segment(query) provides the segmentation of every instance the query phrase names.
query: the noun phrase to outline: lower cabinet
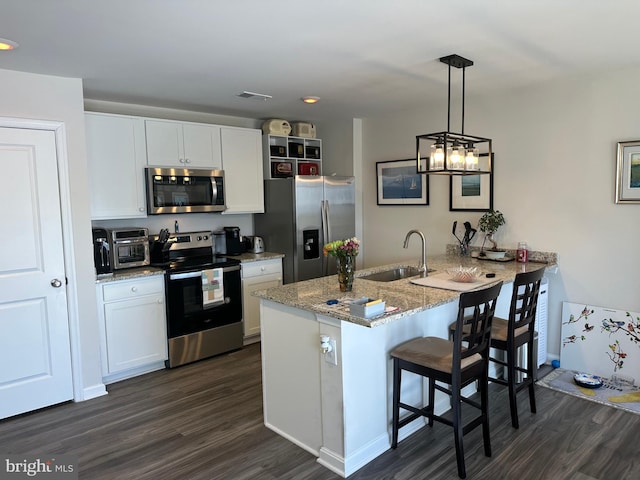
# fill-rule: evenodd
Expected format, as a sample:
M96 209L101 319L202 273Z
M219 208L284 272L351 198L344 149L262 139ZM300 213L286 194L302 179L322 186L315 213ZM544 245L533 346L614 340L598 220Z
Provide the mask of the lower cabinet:
M252 343L260 341L260 299L256 297L252 296L252 292L282 285L282 258L273 259L251 262L243 262L241 266L242 272L243 319L245 344Z
M162 275L149 276L98 284L97 289L101 338L102 367L103 381L109 383L164 368L164 362L167 358L167 338L165 310L164 279Z

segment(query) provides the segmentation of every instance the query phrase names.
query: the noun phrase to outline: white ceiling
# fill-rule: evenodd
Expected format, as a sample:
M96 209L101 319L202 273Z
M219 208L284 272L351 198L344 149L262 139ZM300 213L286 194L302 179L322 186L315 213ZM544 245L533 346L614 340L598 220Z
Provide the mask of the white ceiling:
M410 108L418 99L446 96L447 68L438 57L456 53L476 63L466 71L467 95L541 82L558 77L640 65L639 39L640 1L631 0L144 0L1 0L0 5L0 36L19 42L20 48L12 52L0 52L0 68L84 79L85 98L260 118L319 121L324 118L363 117ZM238 98L244 90L272 95L269 101ZM310 107L299 100L307 94L321 97L320 103ZM454 83L461 71L453 69Z

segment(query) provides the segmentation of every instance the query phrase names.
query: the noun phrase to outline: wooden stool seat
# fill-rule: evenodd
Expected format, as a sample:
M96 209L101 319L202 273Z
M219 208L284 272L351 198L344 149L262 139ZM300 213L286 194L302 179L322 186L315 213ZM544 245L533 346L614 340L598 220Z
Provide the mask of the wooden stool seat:
M452 373L453 357L453 342L439 337L424 337L413 339L398 346L391 353L392 356L404 360L409 361L418 365L448 373ZM474 363L483 360L479 353L472 356L461 359L461 368L464 369Z

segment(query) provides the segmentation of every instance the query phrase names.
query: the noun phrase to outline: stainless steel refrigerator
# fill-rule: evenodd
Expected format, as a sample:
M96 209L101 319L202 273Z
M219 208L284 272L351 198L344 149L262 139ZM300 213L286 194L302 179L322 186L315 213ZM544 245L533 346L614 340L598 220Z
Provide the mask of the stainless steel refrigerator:
M297 176L288 178L265 180L265 213L254 215L255 234L263 237L266 250L283 253L283 280L285 284L319 277L336 273L336 258L323 256L323 245L332 241L355 237L355 177L319 176Z

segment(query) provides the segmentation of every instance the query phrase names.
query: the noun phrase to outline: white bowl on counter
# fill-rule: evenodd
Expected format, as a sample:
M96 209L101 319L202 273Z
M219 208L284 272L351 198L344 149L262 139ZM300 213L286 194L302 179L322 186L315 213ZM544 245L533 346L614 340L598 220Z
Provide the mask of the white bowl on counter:
M485 250L485 254L486 258L493 259L501 259L505 257L506 251L499 251Z

